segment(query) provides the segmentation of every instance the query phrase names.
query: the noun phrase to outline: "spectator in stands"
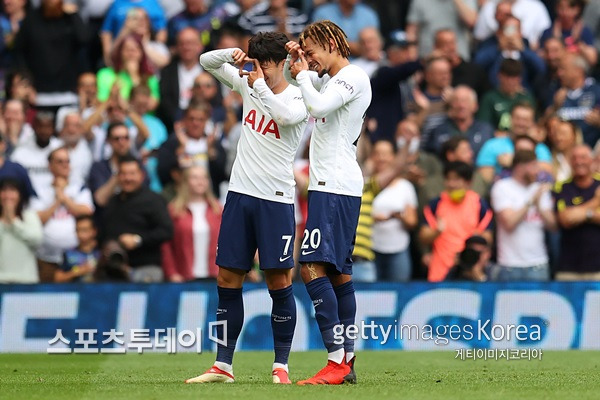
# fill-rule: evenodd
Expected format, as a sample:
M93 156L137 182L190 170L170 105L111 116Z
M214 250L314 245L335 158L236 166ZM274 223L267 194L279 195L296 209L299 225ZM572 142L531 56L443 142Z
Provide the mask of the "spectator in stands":
M53 178L48 167L48 157L50 153L61 145L61 141L54 136L55 130L53 114L46 112L38 112L33 123L34 135L33 140L27 140L20 143L13 152L11 156L12 161L21 165L26 169L36 194L51 185Z
M451 65L452 69L452 86L466 85L472 88L477 94L479 98L488 90L489 85L486 73L479 65L469 61L465 61L458 52L456 37L456 33L449 29L441 29L435 33L434 45L434 49L447 58Z
M53 282L89 282L93 280L93 276L100 256L97 239L97 230L92 216L87 215L76 217L76 232L78 243L77 247L65 251L63 258L63 262L55 271L53 278Z
M546 64L546 73L537 77L535 81L534 92L537 104L539 109L544 110L548 108L552 104L553 96L557 92L561 85L558 73L558 69L565 53L565 48L563 43L559 39L553 38L549 38L544 43L542 56Z
M600 231L600 178L592 172L593 161L591 148L586 145L577 145L571 153L571 166L573 173L572 180L557 183L554 192L558 222L561 229L560 254L556 276L557 280L571 281L590 280L600 281Z
M545 65L543 61L527 44L521 34L521 22L516 18L511 16L507 18L499 28L496 34L497 41L489 43L479 49L475 55L474 61L488 72L488 78L493 87L497 87L498 83L498 73L503 60L506 59L513 59L520 60L523 65L523 71L522 80L523 86L529 89L533 88L533 83L536 77L545 73Z
M180 282L209 277L216 278L218 272L218 268L215 261L216 257L217 243L222 211L222 207L212 192L208 172L204 167L196 166L188 168L184 172L182 182L177 191L176 197L169 204L169 210L173 223L174 231L172 240L162 244L162 264L166 279L171 282Z
M465 60L470 60L469 41L470 31L475 24L477 17L477 4L476 0L459 0L445 1L441 2L436 0L421 0L411 2L410 10L407 19L407 23L406 30L409 40L418 40L419 44L419 53L421 57L429 56L434 47L434 38L437 31L444 29L450 30L456 33L457 46L459 55Z
M97 75L98 85L98 99L103 102L108 100L115 84L121 97L127 101L130 97L130 93L132 88L139 85L146 85L151 89L152 99L151 109L153 110L157 107L160 97L159 84L144 50L142 42L137 36L130 35L123 38L113 52L112 62L112 66L103 68L99 70Z
M75 227L75 218L84 215L91 215L94 209L91 192L79 184L75 185L69 181L70 174L69 153L67 147L59 147L51 152L48 157L49 167L53 179L52 183L38 191L38 197L32 200L31 205L32 209L36 210L44 227L44 237L43 242L38 252L38 262L40 269L40 277L42 281L53 281L54 273L58 265L62 264L64 251L77 246L77 239Z
M207 128L220 136L220 126L215 126L218 124L222 125L226 117L226 112L218 81L214 76L207 72L202 72L195 78L192 90L192 97L190 101L192 103L207 103L211 108L210 124Z
M131 95L131 106L137 115L141 116L142 120L149 132L149 135L144 144L141 150L141 158L145 165L149 180L151 189L156 192L160 192L162 188L157 172L157 160L154 154L167 139L168 133L164 124L156 117L149 113L150 95L150 91L146 85L133 88Z
M572 173L570 164L571 154L576 145L581 144L583 142L581 133L578 127L572 122L559 120L556 124L553 134L549 138L553 158L554 176L557 182L565 181L571 177Z
M4 70L14 64L14 52L13 54L16 36L26 15L28 3L27 0L5 0L3 3L3 12L0 16L0 69L2 72L2 76L4 76Z
M39 276L35 253L37 247L41 244L43 236L42 225L36 212L28 209L27 206L29 197L19 180L3 177L0 182L0 283L39 283Z
M11 70L6 76L5 83L5 92L7 100L19 100L23 102L27 122L31 123L35 114L34 108L36 103L37 92L33 85L33 76L27 71L23 69Z
M556 112L560 118L576 123L582 131L584 142L591 147L595 146L600 136L600 87L594 80L588 79L589 65L582 56L566 53L562 59L558 72L562 87L555 93L553 104L546 112Z
M353 280L361 282L376 282L378 273L376 269L372 238L374 222L372 208L374 198L401 174L407 164L408 148L405 147L399 150L390 162L389 158L390 142L378 141L373 148L371 156L367 163L376 164L371 174L365 179L356 234L355 244L352 255L353 263ZM302 180L307 186L306 178ZM388 160L383 162L376 161L386 159ZM410 275L410 271L404 272Z
M72 111L64 116L62 121L58 120L56 126L60 138L69 152L70 167L71 169L70 184L84 186L87 180L93 161L92 154L87 141L83 134L81 117L77 109L73 107Z
M410 252L410 233L418 224L417 207L417 196L414 188L408 180L395 176L392 181L375 196L372 205L373 230L372 237L372 248L375 253L375 261L378 281L401 281L405 282L410 280L412 271L412 264ZM388 141L377 141L373 147L372 159L374 166L374 176L393 167L395 156L394 145Z
M24 167L17 163L10 161L7 157L6 151L7 145L3 136L4 135L0 135L0 179L10 178L18 181L23 187L24 192L27 194L27 199L37 195L33 187L28 174Z
M556 18L552 26L545 30L541 38L542 44L549 38L552 37L562 40L565 46L567 52L577 54L583 57L589 65L595 65L598 58L598 53L594 45L594 35L590 28L583 23L582 14L586 4L586 0L558 0L556 3Z
M109 200L118 190L118 178L117 176L119 159L130 153L131 143L127 127L123 123L117 122L109 125L107 132L107 143L110 147L111 153L110 157L96 162L92 165L89 176L88 185L93 194L94 201L98 209L106 206Z
M148 15L144 9L140 7L134 7L128 11L125 23L118 35L112 44L111 50L119 47L119 43L125 38L131 35L136 36L141 39L144 51L149 61L155 69L159 70L167 65L170 61L170 55L169 50L164 42L156 41L150 26L150 21Z
M182 110L186 109L192 96L192 87L197 76L202 72L202 68L199 63L199 57L204 48L199 33L195 28L182 28L177 35L176 46L176 55L168 66L161 71L160 82L160 86L161 100L157 110L157 114L161 119L167 128L169 132L173 131L175 122L181 118Z
M531 151L517 151L513 157L512 168L512 176L498 181L494 184L491 194L492 205L498 226L497 239L498 263L491 271L491 279L497 281L546 281L550 279L549 257L545 242L545 231L556 229L556 219L553 212L553 202L549 191L550 187L546 184L541 184L537 181L539 170L535 152Z
M180 32L187 28L192 28L198 32L198 38L204 46L210 45L212 32L220 29L226 21L232 14L231 3L223 5L218 4L210 9L210 0L184 0L185 5L185 9L170 19L168 23L168 39L170 45L175 44L177 38Z
M383 47L384 43L381 34L377 28L371 27L367 27L360 31L359 35L360 57L352 60L352 64L359 66L362 69L371 77L375 72L385 61L385 54L383 51Z
M477 282L484 282L488 280L487 272L490 270L491 247L488 242L483 236L475 235L468 238L465 242L465 247L463 251L459 253L457 263L448 274L448 278L461 281L463 280Z
M367 27L371 27L380 28L379 17L371 7L360 2L360 0L338 0L335 2L322 4L315 9L311 21L330 20L339 26L346 33L352 56L360 56L359 34L361 30Z
M296 40L308 22L308 16L301 13L298 9L287 6L288 0L267 0L260 2L249 10L243 13L238 20L238 24L245 30L248 37L252 36L262 31L268 31L283 32L292 40Z
M477 157L476 161L476 165L480 173L487 183L491 183L496 176L500 174L503 168L508 169L512 164L512 159L515 149L515 142L520 136L531 137L531 131L535 124L535 111L532 105L528 104L516 104L511 111L511 130L509 136L503 136L492 138L485 143ZM541 142L535 145L535 152L539 162L545 164L543 168L550 171L552 158L551 154L547 146Z
M488 1L481 7L477 21L474 28L474 36L478 41L482 42L492 37L502 22L512 15L521 21L521 33L523 38L527 39L531 48L536 50L539 46L539 40L543 32L551 26L551 21L548 11L542 1L536 0L501 0L499 1Z
M446 117L446 112L447 102L452 92L451 82L452 82L451 66L446 58L438 57L427 61L424 74L425 86L423 93L418 89L413 90L413 99L422 111L420 121L422 136L421 145L424 146L428 141L429 136L433 130L442 124Z
M372 98L371 104L367 112L368 128L370 132L372 141L383 139L395 140L394 135L397 125L405 116L408 110L408 96L412 90L407 80L424 66L418 61L416 51L409 50L416 48L415 43L407 42L405 34L397 32L391 38L391 43L387 46L388 63L377 69L371 78ZM414 57L410 57L412 52Z
M103 235L105 246L109 242L117 242L127 253L129 264L132 268L131 280L135 282L160 282L163 278L161 262L160 246L166 241L171 239L173 232L172 222L169 216L165 202L160 195L154 193L143 184L145 176L143 167L138 160L130 156L125 156L119 160L118 183L122 191L111 198L104 212L105 227Z
M7 145L6 154L10 156L19 143L29 140L33 140L34 134L32 127L26 122L25 106L21 100L9 99L3 105L2 110L3 112L0 121L0 131L5 136Z
M446 119L428 135L424 144L424 149L435 154L439 154L443 143L453 136L459 135L463 135L467 137L470 143L472 149L476 156L485 142L494 136L494 131L491 125L485 122L475 119L475 115L478 106L477 101L477 96L474 90L467 86L461 85L454 89L448 100L448 110Z
M444 171L444 179L445 190L424 209L425 224L420 228L419 237L422 244L432 248L431 254L424 257L425 263L428 269L428 281L435 282L444 280L449 271L454 264L456 255L464 249L466 238L478 233L491 242L491 235L490 226L492 218L492 213L486 202L470 189L470 184L473 172L472 166L461 162L454 162L446 165Z
M101 39L104 59L107 65L111 65L112 60L110 55L113 48L113 41L119 34L125 24L130 11L134 8L142 8L146 11L151 23L151 31L155 32L155 39L159 42L166 43L167 36L165 15L157 0L115 0L108 12L105 18L101 31Z
M504 131L508 131L511 127L511 121L510 117L511 111L516 104L521 103L528 103L534 106L536 102L529 92L522 85L522 73L523 67L520 61L511 59L505 59L501 62L498 74L498 86L485 94L481 102L477 116L479 120L484 121L492 125L495 130Z
M30 11L23 21L15 42L15 51L17 59L17 65L29 69L33 75L33 82L37 91L36 103L37 107L47 107L53 111L64 105L76 104L77 100L75 92L80 63L80 51L88 40L87 30L81 19L72 5L64 4L62 0L43 0L40 9Z
M171 172L180 168L185 168L195 165L203 166L208 169L212 184L213 193L219 194L219 185L225 178L226 155L224 149L212 134L206 131L207 122L210 118L211 114L210 106L205 103L196 103L189 106L184 114L182 122L176 129L174 134L162 145L158 152L158 174L164 187L173 182Z

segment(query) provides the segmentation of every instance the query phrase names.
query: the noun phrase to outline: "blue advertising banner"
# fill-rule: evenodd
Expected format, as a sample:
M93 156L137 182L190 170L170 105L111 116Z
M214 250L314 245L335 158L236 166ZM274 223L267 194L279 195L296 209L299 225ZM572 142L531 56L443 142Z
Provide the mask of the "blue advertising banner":
M600 282L579 283L439 283L412 282L405 284L356 284L357 310L356 326L336 329L336 337L343 338L344 333L355 336L357 349L447 350L461 348L485 348L600 349ZM0 285L0 352L69 352L75 349L82 352L158 351L212 351L217 347L213 335L217 298L215 284L210 282L180 284L108 284ZM238 342L238 350L272 350L271 320L271 300L264 284L248 284L244 289L245 324ZM311 301L302 284L294 284L294 290L297 302L297 322L293 352L323 348Z

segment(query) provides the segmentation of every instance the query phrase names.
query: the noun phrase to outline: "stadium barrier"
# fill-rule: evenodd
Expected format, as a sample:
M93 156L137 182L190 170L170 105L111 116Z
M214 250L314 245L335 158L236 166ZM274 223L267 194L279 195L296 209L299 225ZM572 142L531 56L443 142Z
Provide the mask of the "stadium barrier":
M356 284L357 308L357 327L346 332L357 336L356 348L378 350L446 350L462 348L559 349L600 349L600 282L550 283L440 283L413 282L405 284ZM0 285L0 352L49 352L50 348L66 352L86 349L91 352L118 348L141 350L134 345L144 337L156 344L171 334L177 337L177 332L198 333L196 346L189 345L193 337L177 341L177 346L143 345L147 351L213 351L217 345L211 338L217 300L215 284L210 282L181 284L108 284ZM272 350L272 342L270 314L271 300L265 286L261 284L247 284L244 290L245 322L238 344L238 350ZM293 347L294 352L323 348L311 302L302 284L294 284L294 291L297 301L297 323ZM122 345L112 340L102 344L111 331L122 334Z

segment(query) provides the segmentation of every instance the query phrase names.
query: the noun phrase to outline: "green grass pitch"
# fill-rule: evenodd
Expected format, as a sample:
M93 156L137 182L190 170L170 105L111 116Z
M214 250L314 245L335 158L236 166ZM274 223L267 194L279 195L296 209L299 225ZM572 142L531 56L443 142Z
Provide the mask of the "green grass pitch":
M270 383L271 352L244 352L236 354L234 362L236 380L235 384L185 385L184 379L197 375L209 367L214 359L214 354L162 354L90 355L0 354L0 400L15 399L144 399L178 400L189 399L275 399L279 400L290 399L316 400L327 399L461 399L475 400L498 399L600 399L600 352L584 351L544 352L542 360L504 360L492 361L455 359L455 352L365 352L358 352L356 368L359 381L357 385L305 387L296 386L276 386ZM309 377L325 364L325 352L292 353L290 361L292 381Z

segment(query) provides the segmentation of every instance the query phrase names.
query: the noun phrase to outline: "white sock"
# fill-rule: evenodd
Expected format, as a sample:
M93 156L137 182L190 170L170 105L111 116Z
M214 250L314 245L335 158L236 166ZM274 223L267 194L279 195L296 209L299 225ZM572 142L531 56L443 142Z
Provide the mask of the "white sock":
M282 369L289 373L288 366L287 364L275 363L273 363L273 371L277 369Z
M233 370L232 365L228 364L223 362L215 361L214 366L232 375L233 375Z
M347 352L346 355L346 361L347 363L351 361L354 356L354 352Z
M333 352L328 353L328 359L338 364L340 364L343 362L344 358L344 349L342 348Z

